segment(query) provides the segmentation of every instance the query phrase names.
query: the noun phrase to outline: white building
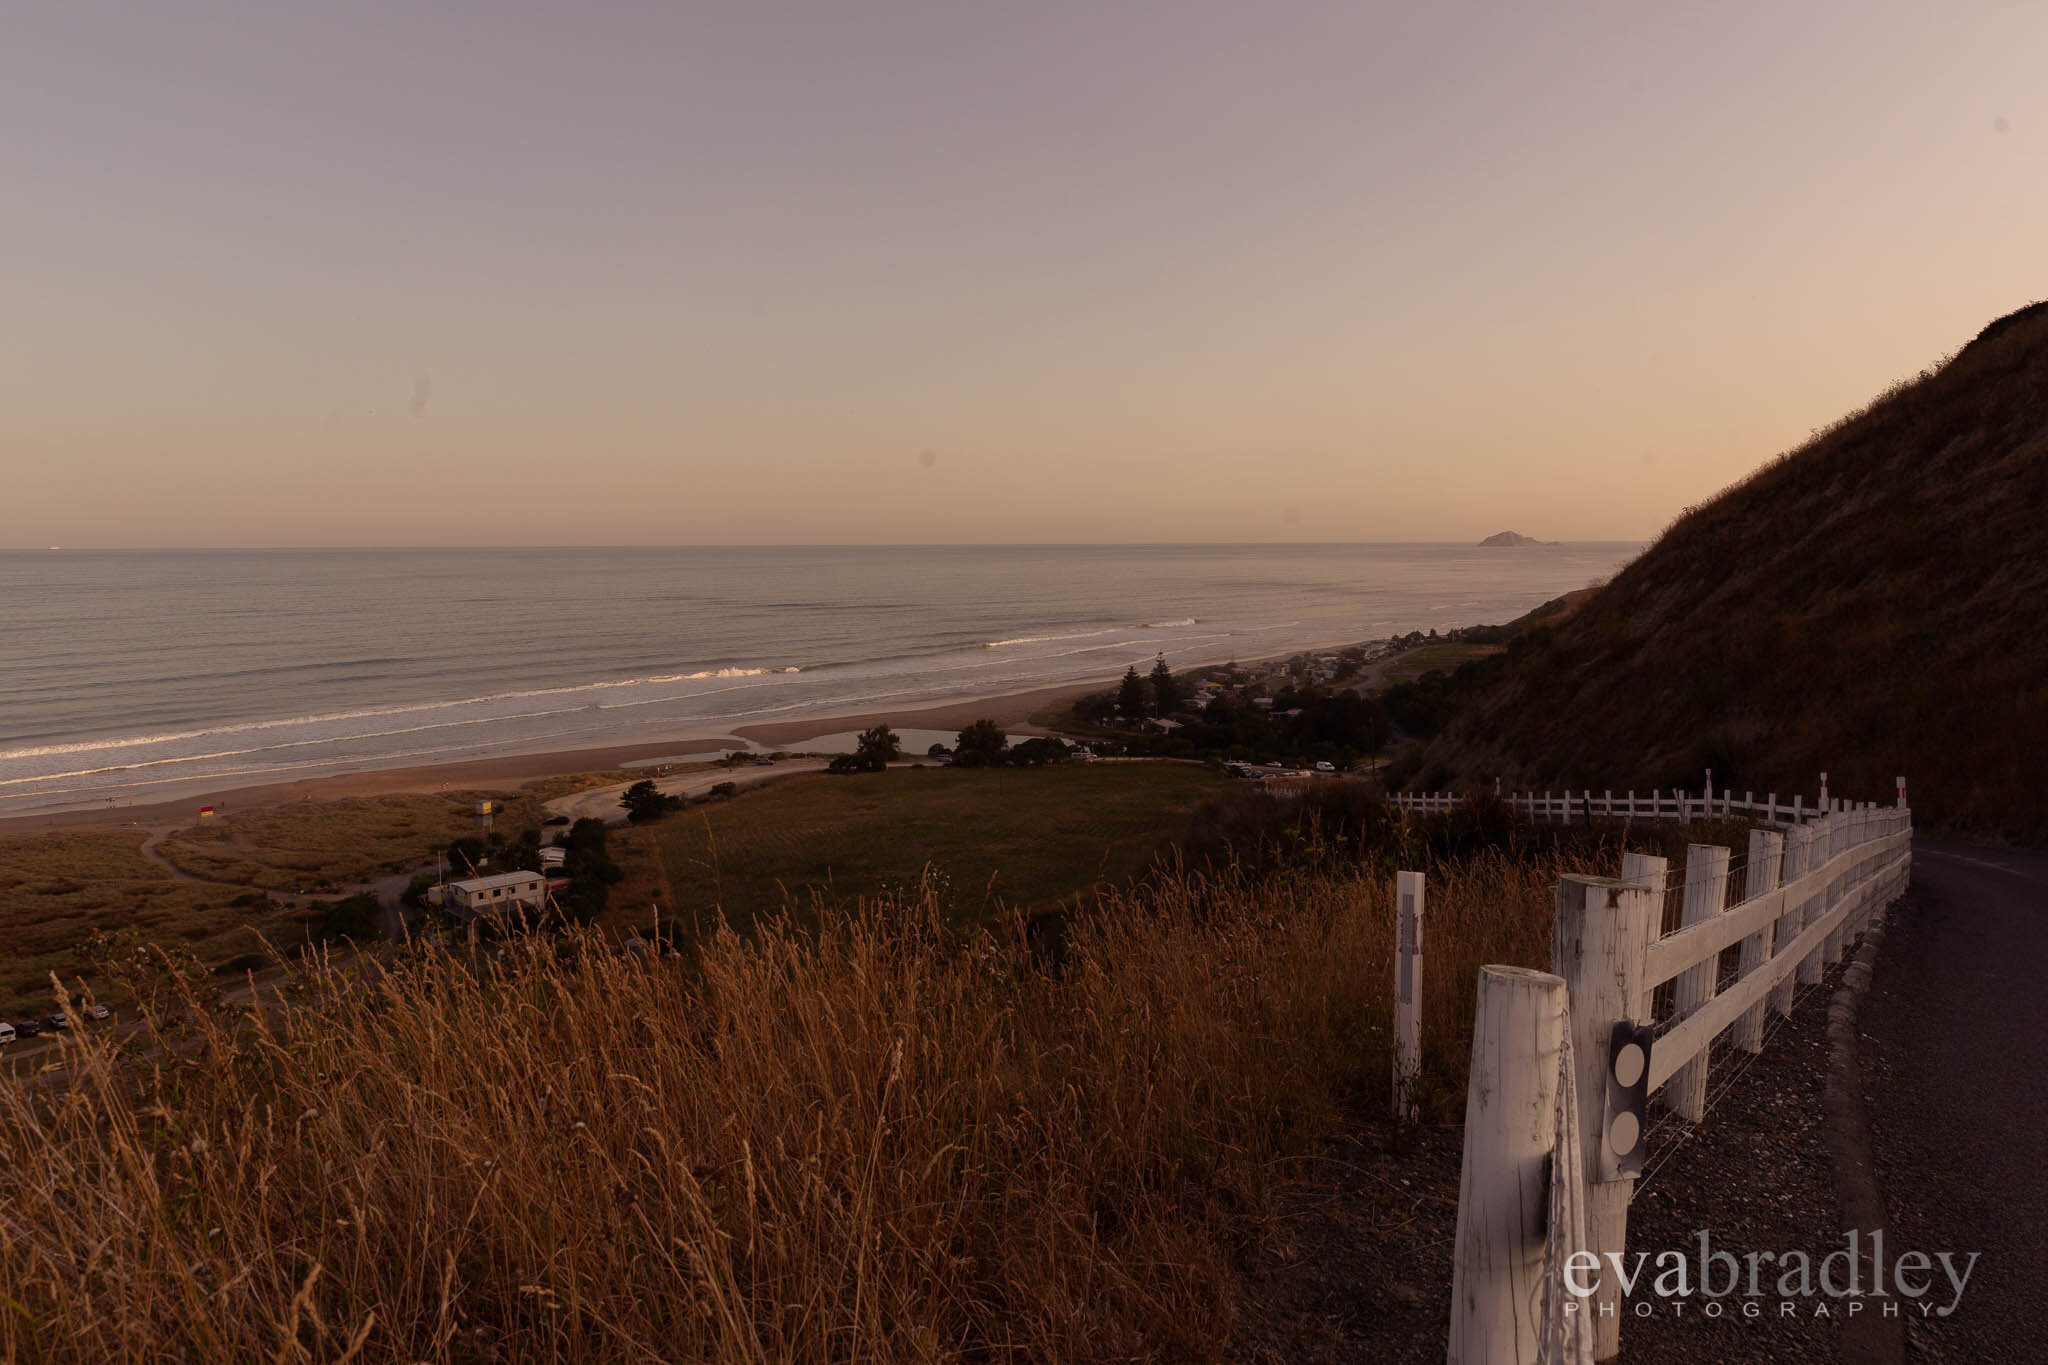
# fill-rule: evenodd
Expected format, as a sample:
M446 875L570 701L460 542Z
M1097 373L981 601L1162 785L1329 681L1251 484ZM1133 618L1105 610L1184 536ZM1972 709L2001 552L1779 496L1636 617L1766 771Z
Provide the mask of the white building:
M443 908L464 919L517 906L534 912L545 908L546 882L541 873L515 871L449 883L444 894Z

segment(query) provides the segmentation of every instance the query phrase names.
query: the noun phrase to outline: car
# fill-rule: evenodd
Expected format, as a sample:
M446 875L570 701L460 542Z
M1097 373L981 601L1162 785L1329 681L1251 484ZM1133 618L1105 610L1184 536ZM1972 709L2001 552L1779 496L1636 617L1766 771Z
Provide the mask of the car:
M26 1019L18 1022L15 1027L17 1035L22 1038L33 1038L39 1036L43 1030L43 1026L39 1021L32 1019Z
M1315 765L1315 771L1319 773L1335 773L1336 769L1333 763L1326 761L1318 761Z
M109 1007L96 1002L87 1002L80 1006L81 1012L88 1018L95 1021L104 1021L110 1018L111 1014Z
M4 1021L0 1021L0 1048L15 1041L17 1035L13 1025Z
M567 826L572 823L571 818L566 815L557 814L548 817L543 822L544 827L554 827Z
M42 1022L45 1028L53 1032L66 1031L71 1027L68 1018L61 1014L46 1017Z

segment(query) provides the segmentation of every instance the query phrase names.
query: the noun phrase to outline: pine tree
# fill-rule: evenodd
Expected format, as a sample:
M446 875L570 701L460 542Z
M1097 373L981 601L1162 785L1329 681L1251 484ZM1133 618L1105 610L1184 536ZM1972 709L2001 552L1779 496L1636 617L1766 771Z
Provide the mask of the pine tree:
M1144 679L1133 665L1128 668L1121 682L1117 696L1118 712L1127 719L1139 719L1149 714L1151 697Z
M1150 674L1150 685L1157 716L1167 716L1172 714L1178 709L1180 701L1180 686L1160 654Z

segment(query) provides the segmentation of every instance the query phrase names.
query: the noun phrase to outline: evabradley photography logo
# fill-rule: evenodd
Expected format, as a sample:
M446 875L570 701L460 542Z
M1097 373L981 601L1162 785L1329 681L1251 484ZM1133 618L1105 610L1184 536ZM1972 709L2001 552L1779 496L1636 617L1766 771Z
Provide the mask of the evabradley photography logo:
M1733 1251L1715 1246L1711 1231L1702 1229L1691 1249L1576 1252L1567 1257L1561 1274L1566 1291L1563 1312L1642 1317L1696 1312L1710 1318L1833 1317L1873 1312L1888 1316L1950 1317L1958 1310L1981 1252L1887 1250L1884 1231L1845 1233L1842 1246L1821 1253L1801 1249ZM1604 1283L1618 1288L1619 1295L1596 1302Z

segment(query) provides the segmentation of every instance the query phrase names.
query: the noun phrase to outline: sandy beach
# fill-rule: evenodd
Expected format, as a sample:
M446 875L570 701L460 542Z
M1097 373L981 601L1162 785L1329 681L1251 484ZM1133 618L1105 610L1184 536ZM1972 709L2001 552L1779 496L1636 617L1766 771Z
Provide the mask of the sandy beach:
M212 805L222 816L282 803L449 790L505 790L548 777L616 769L628 764L680 754L746 747L742 740L764 749L799 746L806 740L886 723L898 728L959 729L977 719L990 718L1012 733L1045 733L1029 723L1029 716L1114 684L1113 680L849 715L827 715L741 727L726 733L649 740L563 751L509 755L420 766L347 772L282 782L241 786L160 802L0 817L0 834L54 829L186 824L198 818L201 807Z
M1084 684L1071 684L998 696L972 698L917 708L902 708L848 715L818 717L737 727L734 733L769 749L796 745L819 736L869 728L885 723L897 728L959 730L979 719L990 719L1010 733L1045 734L1046 730L1030 723L1030 716L1066 705L1083 696L1116 686L1115 678Z

